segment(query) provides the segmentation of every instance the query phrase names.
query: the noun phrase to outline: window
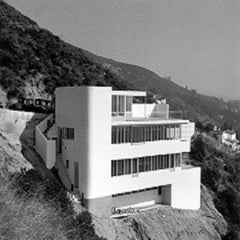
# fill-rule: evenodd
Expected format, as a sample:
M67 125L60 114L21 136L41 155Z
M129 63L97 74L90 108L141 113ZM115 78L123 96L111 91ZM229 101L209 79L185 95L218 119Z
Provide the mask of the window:
M137 159L133 159L132 162L132 170L133 168L132 173L134 174L138 172L138 163Z
M69 168L69 160L66 160L66 168Z
M147 171L151 171L151 157L146 157L145 166L144 170Z
M158 190L158 195L161 195L162 193L162 189L159 185Z
M125 169L124 173L125 175L130 174L131 174L131 159L125 159Z
M115 114L117 114L117 97L118 96L114 95L112 97L112 112L113 116Z
M74 139L74 128L61 128L60 132L61 130L61 135L62 139Z
M144 160L146 160L142 157L143 158L139 158L139 172L144 172L144 163L145 165Z
M152 137L151 141L155 141L158 140L157 135L158 131L157 133L157 125L153 125L151 131L152 129Z
M118 177L119 175L123 175L124 173L124 160L118 160L117 163L117 173Z
M146 141L151 141L152 137L151 139L151 124L150 126L146 126L145 128L146 136Z
M117 176L117 166L116 162L118 161L112 161L111 164L111 168L112 168L111 172L111 176Z
M112 126L112 144L129 143L146 142L150 141L169 140L180 139L180 125L178 124L174 124L170 125L147 125L141 126L143 125L125 126Z
M118 96L119 98L118 107L118 111L119 115L124 115L124 104L125 106L124 102L125 104L124 100L124 96Z
M125 129L125 143L127 143L131 142L131 127L129 126L127 126L123 129Z
M138 158L129 159L113 160L111 162L111 175L112 177L117 176L133 174L139 173L143 172L154 171L161 169L168 169L173 168L177 166L181 166L181 155L179 152L178 154L160 155L146 156Z
M143 127L139 126L133 126L132 137L132 142L136 143L137 142L144 142L145 140L145 129Z
M170 167L173 168L175 167L175 155L173 153L171 156L171 163Z
M112 98L112 115L115 116L122 116L124 115L125 107L125 96L123 96L113 95ZM129 109L129 106L128 107Z
M153 156L152 159L152 170L157 170L158 168L157 169L158 160L158 156Z
M131 112L132 110L132 96L126 96L126 112Z
M181 158L180 154L176 154L175 157L176 159L175 163L176 161L176 165L177 167L181 166Z

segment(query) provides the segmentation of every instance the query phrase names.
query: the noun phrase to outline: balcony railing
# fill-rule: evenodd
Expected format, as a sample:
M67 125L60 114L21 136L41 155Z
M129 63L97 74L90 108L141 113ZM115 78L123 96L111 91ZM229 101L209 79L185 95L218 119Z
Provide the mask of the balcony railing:
M115 121L152 121L156 120L156 121L160 120L177 119L182 119L184 118L183 113L182 111L154 111L150 113L148 113L145 111L143 112L137 112L139 113L130 112L112 113L112 120Z

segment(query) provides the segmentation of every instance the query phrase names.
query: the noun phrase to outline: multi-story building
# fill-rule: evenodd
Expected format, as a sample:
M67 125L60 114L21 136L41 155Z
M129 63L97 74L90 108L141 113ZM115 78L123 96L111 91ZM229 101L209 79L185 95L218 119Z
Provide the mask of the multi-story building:
M162 203L176 208L197 210L200 206L200 168L183 164L190 150L190 143L194 130L194 124L187 120L172 118L172 114L169 110L169 105L163 102L146 104L146 92L134 91L113 91L111 87L63 87L56 89L55 116L55 123L53 127L49 123L50 135L45 131L45 135L40 133L46 126L37 129L36 138L36 148L45 161L49 168L55 164L55 160L61 156L70 178L71 189L78 189L84 204L92 213L99 215L111 215L115 208L142 207ZM57 141L57 158L54 154L55 150L53 141ZM54 135L53 128L57 131ZM42 139L38 139L40 134ZM48 142L43 144L44 140Z

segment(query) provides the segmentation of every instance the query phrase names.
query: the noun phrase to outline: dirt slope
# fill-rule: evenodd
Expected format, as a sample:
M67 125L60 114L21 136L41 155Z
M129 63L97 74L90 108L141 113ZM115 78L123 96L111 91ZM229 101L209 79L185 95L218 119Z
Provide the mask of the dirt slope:
M116 239L127 240L141 239L142 240L171 240L175 239L182 240L221 240L221 235L225 235L227 228L227 224L221 215L216 209L213 204L212 197L206 188L202 185L201 208L199 211L190 211L175 209L167 206L163 206L157 209L150 210L146 212L140 213L121 219L94 218L95 230L98 235L107 239L112 240Z
M33 146L34 140L34 129L35 125L43 119L46 116L42 114L24 113L25 112L6 110L0 109L0 167L1 171L7 171L11 173L18 172L23 168L28 169L34 167L34 161L37 158L32 158L32 163L29 162L24 155L22 151L25 146Z

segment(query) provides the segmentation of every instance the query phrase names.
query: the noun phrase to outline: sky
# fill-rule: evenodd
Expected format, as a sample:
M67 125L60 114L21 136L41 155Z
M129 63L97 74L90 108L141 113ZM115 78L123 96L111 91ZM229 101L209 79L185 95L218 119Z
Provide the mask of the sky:
M235 0L4 0L25 15L36 21L40 26L49 30L58 35L64 40L77 46L99 55L119 61L139 65L147 68L162 76L170 76L173 81L184 87L193 88L200 92L210 95L220 96L226 99L240 99L240 0Z

